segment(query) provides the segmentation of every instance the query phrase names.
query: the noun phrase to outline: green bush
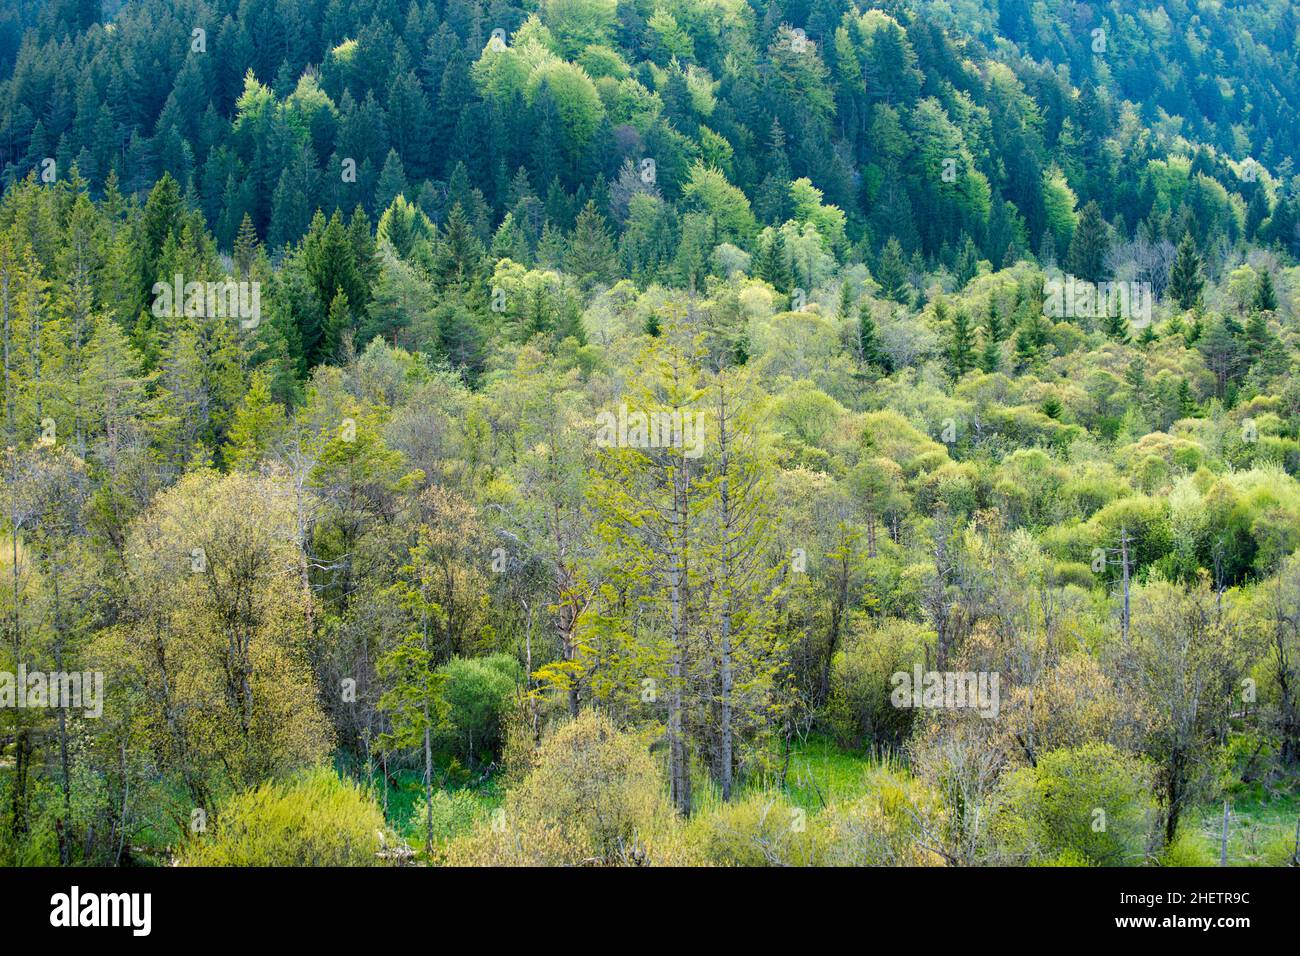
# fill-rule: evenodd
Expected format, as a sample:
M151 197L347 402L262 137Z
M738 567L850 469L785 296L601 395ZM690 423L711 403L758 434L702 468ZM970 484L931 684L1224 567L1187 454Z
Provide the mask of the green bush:
M708 863L725 866L775 866L812 865L817 862L816 832L806 812L795 807L780 793L757 793L738 802L722 805L710 813L701 814L691 822L688 838Z
M871 745L897 748L906 739L916 715L914 710L897 708L891 704L892 674L901 671L910 672L914 664L923 660L929 631L921 625L899 620L889 620L868 631L859 631L852 634L832 661L830 695L822 715L824 722L842 746L860 748Z
M496 654L481 658L455 658L439 670L447 678L441 694L449 707L447 718L448 728L441 733L441 745L457 757L465 760L471 767L486 760L498 751L502 739L503 719L510 707L521 677L521 669L516 659L509 654Z
M1188 827L1180 827L1175 839L1165 848L1160 858L1161 865L1168 867L1205 867L1216 866L1219 861L1216 852L1207 842L1201 839Z
M209 832L198 834L180 850L179 863L189 866L378 866L384 819L376 800L354 782L340 778L331 768L320 766L280 782L272 781L228 799L219 809Z
M1002 853L1017 861L1058 865L1078 865L1081 860L1097 866L1135 865L1143 860L1157 821L1149 767L1143 760L1105 743L1089 743L1077 748L1055 750L1040 756L1036 766L1014 771L1003 783L1003 800L993 826L994 841Z
M679 863L684 860L677 820L656 763L643 740L619 730L607 717L594 711L587 711L556 729L538 748L533 766L521 784L508 793L503 806L493 813L491 823L481 823L472 833L452 841L447 848L447 862L456 865L634 865Z

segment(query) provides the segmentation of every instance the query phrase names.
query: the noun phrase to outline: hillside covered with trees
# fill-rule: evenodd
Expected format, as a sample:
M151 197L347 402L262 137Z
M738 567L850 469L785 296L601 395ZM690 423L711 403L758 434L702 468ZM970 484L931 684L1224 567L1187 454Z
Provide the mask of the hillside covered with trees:
M1040 0L211 0L50 0L0 9L0 311L4 373L0 513L0 863L8 865L1118 865L1300 865L1300 169L1300 14L1289 0L1057 3ZM979 702L921 693L932 674L968 676ZM54 700L55 675L85 675L80 701Z

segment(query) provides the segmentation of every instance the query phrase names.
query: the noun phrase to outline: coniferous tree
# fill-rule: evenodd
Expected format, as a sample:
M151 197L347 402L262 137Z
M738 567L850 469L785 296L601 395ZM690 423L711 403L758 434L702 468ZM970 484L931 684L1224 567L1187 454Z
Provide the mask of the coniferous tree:
M408 193L409 188L402 160L395 149L390 149L386 158L375 187L374 206L376 210L385 209L391 204L396 196Z
M431 272L440 289L453 285L465 287L477 274L484 252L481 242L475 234L461 205L457 203L452 209L435 245Z
M859 343L863 364L876 367L887 373L892 370L892 364L888 355L881 347L875 322L871 314L869 303L864 303L859 308L858 321Z
M1256 311L1277 311L1278 303L1270 271L1265 268L1261 270L1252 302L1252 308Z
M245 212L235 240L232 258L238 274L241 278L247 278L252 267L259 246L257 234L250 216Z
M987 316L985 325L988 336L996 342L1002 342L1007 337L1007 328L999 307L996 297L990 296Z
M793 270L781 231L774 228L765 231L764 236L760 239L759 248L752 264L754 275L767 282L780 292L789 292L794 286Z
M896 238L891 237L884 246L877 264L875 278L881 289L881 293L885 298L902 303L906 303L910 293L910 285L908 279L908 268L903 256L901 245Z
M1189 230L1179 244L1170 276L1168 292L1180 309L1187 310L1195 307L1200 301L1204 283L1204 279L1201 273L1201 259Z
M990 329L986 326L982 338L982 347L979 359L979 367L982 372L990 374L999 371L1001 364L1001 351L1000 342Z
M536 253L537 265L542 268L558 270L562 268L563 263L567 255L567 244L562 232L552 224L551 220L547 219L543 226Z
M1090 201L1083 208L1071 239L1066 259L1067 272L1088 282L1097 283L1104 281L1107 272L1106 263L1110 244L1108 227L1102 217L1100 208L1095 201Z
M955 270L955 277L958 289L964 288L978 273L978 262L979 258L978 251L972 239L967 236L958 254Z
M340 354L341 347L352 328L352 317L347 294L340 289L331 302L328 310L322 346L323 355L331 359L336 359Z
M1103 321L1103 330L1107 337L1117 342L1126 343L1130 341L1129 324L1121 309L1115 308L1107 308Z
M947 355L950 374L954 380L959 379L975 366L974 338L968 315L964 308L959 307L953 311L947 349ZM936 318L941 324L943 320L941 313L941 300L936 305Z
M604 218L599 212L594 201L588 201L577 218L574 229L569 241L566 262L567 271L576 277L584 288L607 281L613 273L615 265L614 245L609 235Z

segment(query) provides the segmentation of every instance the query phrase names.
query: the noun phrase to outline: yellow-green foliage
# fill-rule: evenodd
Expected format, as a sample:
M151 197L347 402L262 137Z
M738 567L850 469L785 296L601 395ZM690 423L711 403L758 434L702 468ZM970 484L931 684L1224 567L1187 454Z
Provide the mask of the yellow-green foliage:
M816 865L822 856L818 844L823 830L813 826L807 811L793 805L780 793L760 792L730 804L723 804L711 812L702 814L691 821L687 838L707 863L728 866L793 866Z
M1077 865L1070 861L1087 860L1090 865L1135 865L1143 860L1157 821L1150 768L1143 760L1105 743L1088 743L1075 749L1060 749L1039 756L1036 766L1016 770L1003 780L1003 799L992 827L993 841L1003 858L1020 863L1051 862L1055 865Z
M537 752L533 768L518 788L510 792L503 807L469 836L453 842L448 849L448 862L461 865L644 865L680 862L679 829L658 768L644 743L633 735L619 731L605 715L586 710L545 739Z
M1163 852L1160 858L1161 865L1168 867L1207 867L1216 865L1219 861L1210 844L1199 838L1190 827L1181 827L1176 837Z
M830 697L827 704L826 719L839 741L846 746L861 747L871 744L897 747L901 745L911 726L916 711L894 707L889 699L893 688L892 675L900 671L910 672L914 664L923 660L926 642L933 634L922 625L898 619L889 619L868 630L855 631L832 661Z
M375 800L355 783L340 778L331 768L320 766L282 782L269 782L228 799L219 809L207 832L195 835L180 851L179 863L190 866L379 866L384 818Z
M832 805L817 815L818 841L825 847L819 862L825 865L848 866L920 866L943 865L942 856L924 844L926 833L942 830L945 813L936 794L921 782L894 771L879 769L868 775L868 794L852 802Z

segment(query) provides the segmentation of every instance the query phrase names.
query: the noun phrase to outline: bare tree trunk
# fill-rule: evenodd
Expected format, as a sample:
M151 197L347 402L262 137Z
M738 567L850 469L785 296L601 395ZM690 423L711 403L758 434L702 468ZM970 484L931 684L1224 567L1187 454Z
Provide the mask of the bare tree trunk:
M670 764L670 789L672 802L683 816L689 815L691 808L689 753L684 734L683 718L685 691L688 670L686 593L688 572L685 537L688 524L689 476L684 458L673 471L673 508L672 512L673 552L671 556L670 589L672 656L670 672L671 683L668 728Z
M1223 814L1221 838L1221 843L1220 866L1225 868L1228 864L1228 844L1230 815L1229 802L1225 799L1223 807Z
M733 677L732 668L730 607L724 610L721 628L721 669L721 741L719 754L722 796L724 801L730 801L733 779L733 748L732 703Z
M71 818L71 807L70 768L68 748L66 705L61 699L58 704L58 724L62 794L64 818ZM64 637L58 572L52 573L53 613L56 636L54 652L56 670L63 674L64 669L63 656L63 643ZM60 828L59 848L61 865L66 866L71 864L69 838L64 830Z
M429 725L430 715L428 703L424 705L425 725L423 740L424 762L424 780L426 799L426 840L425 845L426 853L431 852L432 848L432 828L433 798L432 773L431 729Z
M1122 636L1123 642L1127 646L1129 638L1130 620L1130 571L1128 546L1129 542L1126 528L1122 528L1121 535L1122 587L1123 591Z
M562 604L559 610L559 629L563 657L566 662L572 662L576 656L576 649L573 639L573 626L570 608L566 604ZM580 689L576 680L571 675L567 695L568 707L570 718L576 718L579 712L580 704Z

